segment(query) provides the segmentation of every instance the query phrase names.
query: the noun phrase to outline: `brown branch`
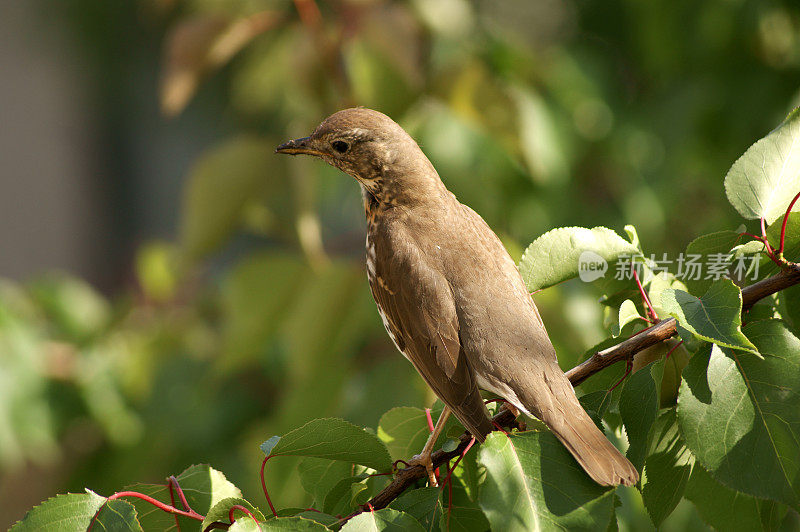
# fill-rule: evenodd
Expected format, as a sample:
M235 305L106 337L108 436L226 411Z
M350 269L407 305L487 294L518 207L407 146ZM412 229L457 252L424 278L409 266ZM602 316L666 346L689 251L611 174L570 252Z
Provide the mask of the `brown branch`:
M374 497L363 507L366 511L369 504L375 509L380 509L385 507L401 494L405 489L418 480L428 476L424 466L416 465L398 471L393 480L388 486ZM459 444L454 450L447 452L442 449L432 452L431 459L435 468L440 466L459 456L465 450L472 438L470 432L464 432L459 439ZM491 419L494 423L501 427L516 427L515 414L504 407Z
M763 298L800 283L800 265L796 263L788 263L787 268L776 275L763 280L742 289L742 297L743 301L742 312L746 312L758 301Z
M657 344L673 336L677 331L675 318L669 318L660 321L650 328L643 331L639 334L617 345L594 354L589 359L565 373L572 384L576 386L592 375L617 362L625 360L646 348ZM796 284L800 283L800 268L792 264L787 270L742 289L742 312L746 312L759 300Z
M677 332L677 323L674 317L659 321L651 327L642 331L638 334L614 346L594 354L584 362L564 373L575 387L592 375L617 362L631 358L637 353L647 348L667 340Z
M651 327L611 348L596 353L586 361L565 373L571 383L576 386L590 376L617 362L628 359L644 349L667 340L677 332L677 323L674 317L659 321ZM800 284L800 266L790 263L789 268L774 276L758 282L742 290L743 312L747 311L759 300L796 284ZM426 476L425 468L421 466L413 466L399 471L390 484L363 506L361 510L349 516L345 520L371 508L376 510L386 507L416 481ZM434 467L439 467L463 453L472 437L467 431L461 435L458 447L450 453L440 449L431 454ZM493 420L498 426L506 427L515 426L515 415L503 407Z

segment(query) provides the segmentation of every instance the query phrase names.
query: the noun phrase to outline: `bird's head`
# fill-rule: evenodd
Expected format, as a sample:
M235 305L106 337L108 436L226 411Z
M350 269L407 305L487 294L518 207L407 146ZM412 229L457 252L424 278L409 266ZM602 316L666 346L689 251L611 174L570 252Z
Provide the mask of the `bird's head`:
M365 108L352 108L336 112L324 120L310 136L289 141L277 147L276 152L293 155L302 154L317 156L326 162L352 176L368 191L375 196L379 195L386 179L391 179L392 171L402 170L408 163L420 159L428 162L414 140L392 119L380 112Z

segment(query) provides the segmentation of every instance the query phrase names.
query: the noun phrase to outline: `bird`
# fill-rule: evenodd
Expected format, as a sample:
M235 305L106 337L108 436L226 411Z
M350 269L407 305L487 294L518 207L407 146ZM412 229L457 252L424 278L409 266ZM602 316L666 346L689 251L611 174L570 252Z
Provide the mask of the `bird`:
M491 392L546 425L593 480L602 486L633 485L639 481L638 471L602 433L580 404L572 386L558 365L556 353L538 310L514 262L496 234L479 215L450 192L418 144L400 125L383 113L363 107L343 109L325 118L309 136L288 141L275 148L277 153L314 156L353 177L360 184L366 218L366 266L369 285L383 323L393 343L445 405L433 433L413 463L425 466L432 484L436 482L430 457L437 437L451 412L480 443L494 428L480 390Z

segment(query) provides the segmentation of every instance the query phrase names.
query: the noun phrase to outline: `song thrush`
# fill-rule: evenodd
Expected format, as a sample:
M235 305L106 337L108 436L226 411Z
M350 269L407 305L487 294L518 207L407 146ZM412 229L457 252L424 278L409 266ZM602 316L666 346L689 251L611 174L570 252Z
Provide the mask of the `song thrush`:
M461 203L448 191L434 168L415 141L401 127L383 113L364 108L340 110L323 121L309 137L289 141L277 147L277 153L314 155L354 177L360 183L367 221L366 258L369 284L388 335L446 406L436 428L440 431L450 410L481 443L493 428L478 388L495 393L519 409L544 421L594 481L602 485L631 485L639 481L636 469L606 438L582 408L571 385L559 367L555 353L537 309L524 284L517 267L496 235L476 212ZM430 470L430 453L437 437L434 433L417 459Z

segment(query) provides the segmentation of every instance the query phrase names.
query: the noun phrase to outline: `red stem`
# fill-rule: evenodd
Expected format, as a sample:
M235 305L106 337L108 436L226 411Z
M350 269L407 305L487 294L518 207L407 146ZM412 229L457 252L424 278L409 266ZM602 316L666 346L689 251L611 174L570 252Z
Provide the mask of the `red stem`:
M684 343L684 341L682 340L679 342L669 350L665 356L665 359L668 359L669 357L680 345Z
M435 429L431 414L431 410L428 408L426 408L425 411L426 416L429 430L432 433Z
M178 482L177 478L173 476L169 476L170 486L170 491L172 494L172 485L174 485L177 491L181 501L187 511L193 511L188 502L183 491Z
M766 233L766 223L763 217L760 220L760 224L762 236L762 241L764 242L767 252L770 256L774 260L773 256L774 252L768 240Z
M794 205L800 197L800 192L798 192L790 203L783 218L781 229L779 246L778 253L780 255L782 255L784 251L785 235L787 224L788 218L791 212Z
M626 370L622 377L608 390L608 393L612 392L617 386L619 386L632 371L633 365L633 359L629 358L626 362Z
M764 241L762 237L746 232L742 232L744 233L739 233L739 236L748 236L759 242L764 243Z
M268 492L265 481L264 474L266 463L273 455L267 455L264 459L260 471L260 477L263 490L265 497L272 512L275 517L277 517L277 513L274 507Z
M446 477L442 486L449 481L452 474L455 470L462 459L475 443L476 439L473 437L465 448L452 467L449 471L447 477Z
M171 503L174 508L175 505L175 500L172 479L175 477L171 476L169 477L168 486ZM176 530L181 531L178 515L174 515ZM184 509L189 510L189 509L185 504Z
M107 501L118 499L124 497L132 497L141 499L151 504L164 511L201 521L205 520L203 516L192 510L188 511L183 511L141 493L132 491L124 491L122 492L118 492L107 498Z
M637 272L635 267L635 263L632 263L632 272L634 276L635 281L640 292L643 300L647 308L646 314L649 314L650 317L657 321L658 320L658 316L653 308L648 296L641 283Z
M426 407L425 411L428 427L430 432L433 433L435 429L431 414L431 409ZM435 476L438 477L439 475L439 468L436 468L434 472Z
M259 522L253 514L246 507L237 504L232 506L229 511L229 520L231 524L235 521L234 514L235 510L239 510L251 518L257 523Z

